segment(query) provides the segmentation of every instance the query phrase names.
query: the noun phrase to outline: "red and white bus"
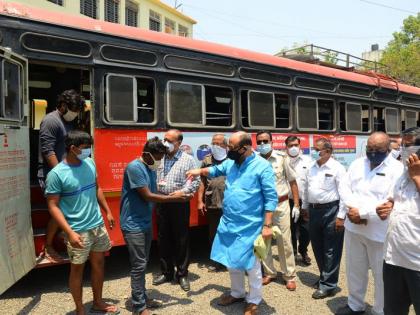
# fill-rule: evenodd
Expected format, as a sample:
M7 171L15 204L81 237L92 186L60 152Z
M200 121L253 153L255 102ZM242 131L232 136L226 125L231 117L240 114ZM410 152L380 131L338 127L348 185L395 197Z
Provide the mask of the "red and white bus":
M304 152L309 153L313 140L322 135L330 137L334 145L336 158L347 164L364 151L367 136L373 131L380 130L397 136L403 128L419 125L420 89L377 74L364 74L316 65L201 41L75 16L0 1L0 72L2 79L0 90L0 272L0 294L36 265L45 240L45 229L49 216L37 179L39 163L39 122L46 113L54 110L56 97L64 90L73 88L79 91L90 103L90 109L79 117L81 123L94 137L93 156L96 162L100 184L117 221L116 229L109 230L113 246L124 245L118 222L120 196L123 171L127 163L139 155L147 138L161 134L169 128L180 128L184 133L183 149L192 154L198 161L207 153L212 134L216 131L230 133L241 129L255 134L259 129L272 130L276 148L282 149L286 135L295 134L301 136ZM205 224L205 219L199 216L193 198L190 226ZM56 247L65 249L58 237Z

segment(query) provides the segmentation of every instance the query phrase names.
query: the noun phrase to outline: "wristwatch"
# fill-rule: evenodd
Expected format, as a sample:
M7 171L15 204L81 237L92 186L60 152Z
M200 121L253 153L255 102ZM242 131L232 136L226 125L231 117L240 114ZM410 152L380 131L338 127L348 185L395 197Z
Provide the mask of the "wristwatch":
M272 224L264 224L263 226L268 228L272 228Z

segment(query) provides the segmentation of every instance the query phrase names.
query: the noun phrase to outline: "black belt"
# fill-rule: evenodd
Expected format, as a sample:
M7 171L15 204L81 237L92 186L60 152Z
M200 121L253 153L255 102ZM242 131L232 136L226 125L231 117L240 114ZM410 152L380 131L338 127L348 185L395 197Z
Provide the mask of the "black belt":
M309 203L309 207L312 208L325 208L335 206L339 204L339 200L335 200L337 201L333 201L328 203L322 203L324 204L318 203Z

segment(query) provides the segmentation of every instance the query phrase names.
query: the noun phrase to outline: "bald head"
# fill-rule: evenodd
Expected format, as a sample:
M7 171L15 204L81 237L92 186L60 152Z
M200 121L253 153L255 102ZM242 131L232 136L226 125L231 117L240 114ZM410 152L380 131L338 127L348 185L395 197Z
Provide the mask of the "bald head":
M229 139L229 148L236 149L236 148L248 145L248 146L252 146L252 140L250 135L243 131L239 131L232 134Z
M390 143L390 139L388 135L386 133L382 132L373 132L369 137L367 143L367 150L370 151L378 151L387 152L389 151Z

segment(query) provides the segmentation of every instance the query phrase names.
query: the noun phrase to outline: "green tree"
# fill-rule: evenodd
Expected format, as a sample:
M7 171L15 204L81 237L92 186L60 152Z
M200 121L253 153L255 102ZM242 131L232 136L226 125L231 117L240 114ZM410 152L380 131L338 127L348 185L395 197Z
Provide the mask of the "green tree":
M415 16L410 16L403 21L403 25L400 32L396 32L393 34L393 38L385 49L380 62L386 65L388 69L385 71L390 75L403 81L420 87L420 12Z

